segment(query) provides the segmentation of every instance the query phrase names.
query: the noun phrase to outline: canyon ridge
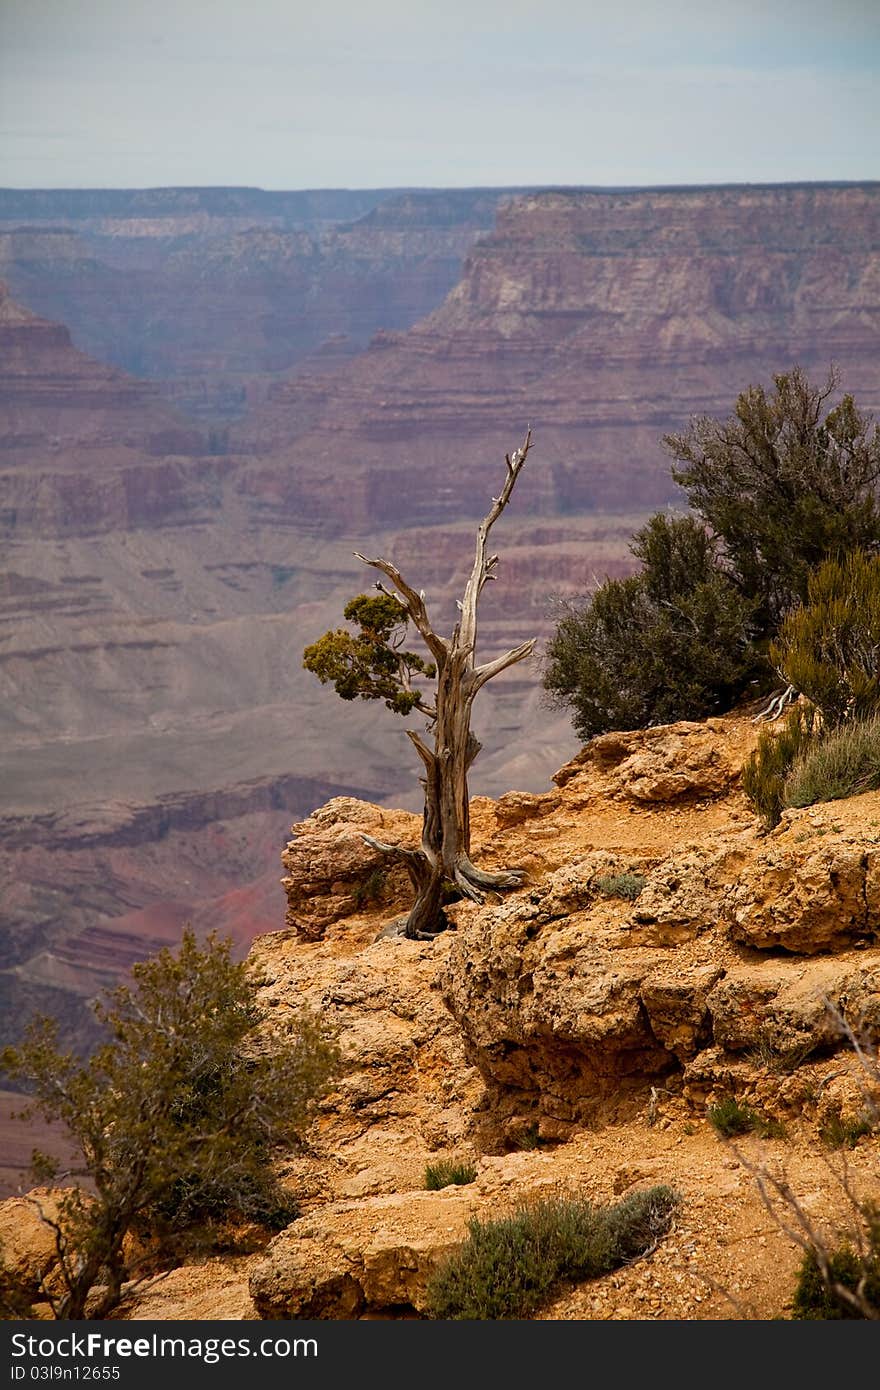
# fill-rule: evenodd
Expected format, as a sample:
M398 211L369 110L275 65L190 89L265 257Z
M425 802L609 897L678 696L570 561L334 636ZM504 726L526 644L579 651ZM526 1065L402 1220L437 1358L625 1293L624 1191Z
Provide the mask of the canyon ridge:
M431 1275L466 1237L470 1218L495 1219L529 1203L567 1195L607 1204L656 1185L673 1187L678 1199L671 1228L647 1255L602 1278L559 1285L535 1316L555 1320L762 1320L789 1317L801 1250L792 1236L792 1212L771 1185L785 1182L807 1220L833 1245L852 1227L853 1199L876 1196L880 1137L862 1122L879 1089L841 1027L875 1034L880 1020L880 792L786 812L772 833L762 828L741 789L741 767L758 737L754 704L718 718L596 738L558 771L544 791L472 799L475 860L488 867L517 862L529 875L524 887L482 906L461 901L448 909L453 927L431 941L410 941L394 932L412 894L362 836L417 844L419 817L349 796L334 797L295 825L283 855L288 924L255 940L249 957L262 973L263 1027L282 1029L305 1006L319 1009L338 1034L344 1067L297 1151L282 1161L282 1179L300 1205L300 1216L280 1232L214 1255L162 1270L130 1291L118 1315L135 1320L409 1318L426 1316ZM0 1232L7 1261L37 1301L41 1277L52 1283L52 1239L26 1198L0 1204ZM712 1122L712 1106L734 1099L755 1117L754 1131L724 1142ZM443 1161L471 1167L472 1181L428 1190L426 1168Z

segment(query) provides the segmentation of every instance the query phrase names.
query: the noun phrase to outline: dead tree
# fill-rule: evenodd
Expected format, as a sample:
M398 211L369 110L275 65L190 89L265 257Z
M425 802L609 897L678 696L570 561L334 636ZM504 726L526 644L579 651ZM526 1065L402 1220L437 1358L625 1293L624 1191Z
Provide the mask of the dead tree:
M516 888L526 879L521 869L491 872L476 867L470 857L468 773L481 747L470 726L474 699L489 679L532 654L535 638L488 662L476 664L477 616L480 596L486 583L494 578L499 556L487 552L489 532L507 505L531 447L530 429L521 447L505 457L506 475L501 491L477 529L475 559L459 606L460 616L450 637L439 636L428 616L424 595L412 588L393 564L382 558L371 559L357 552L357 558L386 575L391 588L378 581L375 588L402 608L401 618L412 622L433 659L432 667L398 648L400 643L375 647L383 657L382 682L352 675L351 653L355 644L344 648L342 633L331 634L305 651L305 665L323 680L333 680L342 697L385 698L387 705L403 713L415 708L426 715L426 738L412 729L406 731L423 764L424 806L421 845L417 851L364 837L371 846L405 863L417 894L405 927L405 936L425 940L445 928L444 899L451 887L476 902L483 902L485 893ZM412 670L437 677L432 706L412 690ZM329 643L335 642L336 664L328 659Z

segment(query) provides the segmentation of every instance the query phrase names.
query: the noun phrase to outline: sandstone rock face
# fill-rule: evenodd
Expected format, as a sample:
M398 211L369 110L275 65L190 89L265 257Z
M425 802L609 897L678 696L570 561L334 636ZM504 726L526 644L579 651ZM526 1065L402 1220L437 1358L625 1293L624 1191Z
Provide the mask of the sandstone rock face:
M854 941L876 941L880 932L880 869L877 852L861 829L849 831L820 812L815 829L809 817L788 815L769 842L752 872L746 871L724 905L734 938L761 949L778 948L807 953L841 948Z
M282 854L282 862L288 872L282 883L288 898L287 925L307 940L319 940L329 924L350 915L367 902L401 910L412 896L409 878L400 866L389 865L388 856L365 843L364 833L384 842L416 847L420 837L420 819L402 813L382 812L370 804L350 797L338 797L321 807L306 820L292 826L293 837Z
M757 964L731 966L713 985L705 1002L712 1021L712 1035L716 1043L729 1052L738 1053L757 1048L783 1056L806 1050L833 1049L842 1046L840 1019L844 1019L861 1035L874 1032L880 1020L880 967L876 953L846 951L829 959L773 959Z
M358 500L376 520L392 508L435 524L455 519L466 495L491 496L489 461L512 421L531 421L548 462L532 501L533 514L551 516L593 508L610 511L664 505L675 496L657 440L665 431L680 429L694 413L727 416L736 390L798 362L809 375L825 376L832 356L861 404L877 407L876 275L877 187L797 188L674 190L617 193L544 191L508 200L498 211L495 230L472 246L460 280L441 306L404 333L377 334L366 352L331 376L312 369L274 387L267 405L240 430L240 441L273 452L305 428L293 448L304 469L322 448L356 455L365 490ZM411 467L414 422L425 475L443 470L445 487L428 492ZM330 443L324 430L331 419L336 438ZM317 476L306 485L317 493Z
M156 388L94 360L73 348L66 326L42 319L12 299L6 284L0 281L0 445L5 460L36 462L53 459L64 468L73 452L105 451L114 446L123 459L137 460L138 451L146 455L202 453L202 435L161 403Z
M475 1183L436 1191L407 1191L368 1198L358 1203L336 1202L293 1224L272 1242L250 1273L249 1290L261 1317L272 1319L352 1319L368 1312L406 1309L425 1314L428 1283L444 1259L464 1241L471 1217L486 1221L508 1206L513 1190L521 1203L553 1195L557 1184L546 1155L521 1153L482 1161Z
M57 1263L57 1256L54 1233L47 1222L57 1218L59 1194L56 1190L45 1188L33 1188L27 1196L10 1198L0 1203L0 1254L7 1271L17 1286L29 1297L37 1299L45 1281L51 1285L53 1271Z
M499 1135L512 1135L530 1112L539 1134L562 1134L575 1125L627 1114L643 1103L647 1084L690 1087L694 1098L750 1083L738 1065L749 1053L755 1066L779 1060L777 1081L789 1064L848 1046L842 1030L871 1028L878 1009L878 960L870 826L877 816L876 796L790 814L771 836L743 825L736 812L713 832L700 834L700 821L725 786L732 809L742 802L734 789L746 748L743 725L731 720L599 737L558 775L553 817L561 843L572 843L604 793L621 830L633 817L632 777L640 785L647 765L660 758L676 786L699 783L707 800L672 798L669 809L650 812L649 824L667 824L672 839L641 835L641 855L598 850L580 854L504 904L459 907L455 937L442 979L443 993L467 1041L468 1054L486 1081ZM634 902L612 896L622 872L644 882ZM712 791L706 773L723 767L722 779ZM584 793L591 775L597 785L591 796Z
M460 1034L435 985L438 962L449 949L448 943L418 943L396 937L374 940L385 913L373 902L358 919L328 928L324 940L312 943L291 932L262 937L253 945L252 958L268 980L262 994L269 1024L282 1023L304 1005L321 1012L338 1036L344 1059L343 1074L319 1112L313 1148L290 1162L289 1178L307 1207L332 1193L345 1198L421 1185L426 1163L438 1154L471 1152L485 1092L478 1072L468 1063Z

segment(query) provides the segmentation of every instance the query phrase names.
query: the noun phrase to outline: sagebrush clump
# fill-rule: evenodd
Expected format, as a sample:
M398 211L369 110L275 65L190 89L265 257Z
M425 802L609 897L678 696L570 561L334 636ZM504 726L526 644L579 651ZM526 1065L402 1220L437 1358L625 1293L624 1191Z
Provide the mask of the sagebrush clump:
M630 871L626 871L615 875L604 876L598 879L596 885L599 892L603 897L616 898L631 901L637 900L647 883L647 879L644 875Z
M491 1320L528 1318L539 1308L560 1281L580 1281L600 1276L652 1250L669 1228L678 1197L670 1187L658 1186L632 1195L613 1207L599 1207L579 1198L548 1201L520 1209L510 1216L486 1221L471 1219L467 1242L437 1270L428 1288L428 1310L432 1318L455 1320Z
M861 722L846 724L802 748L790 768L783 786L783 805L795 808L849 797L880 788L880 716Z

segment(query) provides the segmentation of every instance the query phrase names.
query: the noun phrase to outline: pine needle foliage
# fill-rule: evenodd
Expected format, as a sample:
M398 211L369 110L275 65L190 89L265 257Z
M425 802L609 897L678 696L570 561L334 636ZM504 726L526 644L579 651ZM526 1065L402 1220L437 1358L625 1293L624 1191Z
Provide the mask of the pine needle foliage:
M771 644L770 657L786 679L818 708L825 726L830 729L849 721L864 721L880 709L880 557L857 550L838 558L827 559L808 579L806 602L790 613L782 623L777 640Z
M436 673L435 667L416 654L403 648L409 617L404 605L390 594L361 594L350 600L344 608L344 617L357 628L355 635L341 628L326 633L303 651L303 666L318 677L322 684L332 684L342 700L381 699L389 709L404 716L423 706L421 693L412 684L420 676L431 680Z
M662 445L672 459L672 478L684 491L691 515L675 518L658 513L634 538L631 548L642 569L627 580L606 580L591 595L566 603L546 651L544 683L552 704L570 705L575 730L584 740L612 729L631 729L725 712L746 694L757 695L770 688L775 674L766 649L790 611L807 600L811 573L824 562L861 549L867 557L880 554L880 430L847 393L832 407L839 383L833 368L823 386L815 386L796 365L791 371L774 375L772 388L752 385L739 395L729 419L695 416L685 432L663 436ZM805 654L797 678L788 677L796 688L810 694L810 671Z
M876 491L880 474L880 430L869 416L858 409L850 393L830 408L840 380L833 368L822 386L813 385L798 366L790 371L772 375L773 388L753 384L738 396L732 415L725 420L697 416L685 433L664 435L663 448L673 458L672 478L685 492L690 506L722 544L728 568L743 591L757 602L761 630L771 636L794 603L806 601L810 573L828 558L862 549L875 554L880 546L880 510Z
M630 549L643 565L640 573L623 580L607 580L585 602L569 602L545 652L544 686L553 704L572 706L574 729L584 740L612 729L632 729L725 711L756 677L767 678L770 669L754 648L753 604L740 593L719 566L715 543L695 518L657 515L635 536Z

